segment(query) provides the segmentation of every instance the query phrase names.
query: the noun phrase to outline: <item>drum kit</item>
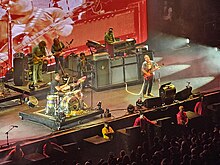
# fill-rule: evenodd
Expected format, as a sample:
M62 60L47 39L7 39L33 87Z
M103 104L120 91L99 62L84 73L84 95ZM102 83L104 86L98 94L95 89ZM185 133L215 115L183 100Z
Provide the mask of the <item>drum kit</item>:
M84 110L88 107L87 106L84 102L83 99L82 87L82 83L86 80L86 76L82 76L76 83L72 83L68 85L67 86L63 91L62 89L62 93L59 93L51 94L47 96L46 113L47 115L56 116L59 118L59 116L63 116L67 117L74 116L80 113L76 113L77 111ZM79 89L75 89L76 85L77 86L80 85L80 87Z

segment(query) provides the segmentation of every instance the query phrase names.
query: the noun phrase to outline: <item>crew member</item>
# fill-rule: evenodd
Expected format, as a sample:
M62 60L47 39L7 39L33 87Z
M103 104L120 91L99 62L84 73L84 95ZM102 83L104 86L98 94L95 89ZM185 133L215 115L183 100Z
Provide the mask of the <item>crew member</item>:
M44 41L40 41L38 45L34 47L32 51L33 57L33 81L35 85L38 82L42 82L43 80L42 76L42 72L43 60L46 55L46 42Z
M114 131L110 125L108 125L110 124L106 122L105 124L104 122L104 127L102 128L102 132L103 138L108 139L106 140L111 140L113 137Z
M60 67L59 65L61 65L62 68L64 65L63 53L62 52L65 47L65 44L64 46L63 42L60 41L59 38L54 38L52 48L51 46L51 51L53 55L55 58L55 59L56 64L55 71L57 74Z
M183 106L179 106L179 111L176 116L177 118L177 124L182 126L186 126L188 123L188 118L186 112L184 111L184 107Z
M104 36L105 44L107 51L112 58L114 57L114 55L113 44L116 40L114 36L113 29L112 27L110 28L109 28L108 32L105 33L105 38Z
M144 58L145 61L142 63L142 67L141 70L143 74L144 82L143 95L146 99L147 96L149 96L153 97L154 96L151 92L153 83L154 73L155 70L159 69L159 65L158 67L157 63L150 59L151 58L147 55L145 55ZM147 95L146 93L147 91Z
M204 112L205 108L204 97L202 94L199 98L200 99L196 104L194 108L194 112L197 114L201 115L205 115L205 110Z
M140 112L140 116L136 118L134 123L133 126L140 126L141 127L141 131L142 133L146 133L147 131L147 125L150 124L156 125L157 123L157 122L149 120L147 117L146 118L142 112Z
M60 76L57 72L53 81L52 79L52 81L50 87L50 94L55 94L59 92L61 92L62 93L65 88L65 87L69 86L67 84L61 85L60 84L61 77Z

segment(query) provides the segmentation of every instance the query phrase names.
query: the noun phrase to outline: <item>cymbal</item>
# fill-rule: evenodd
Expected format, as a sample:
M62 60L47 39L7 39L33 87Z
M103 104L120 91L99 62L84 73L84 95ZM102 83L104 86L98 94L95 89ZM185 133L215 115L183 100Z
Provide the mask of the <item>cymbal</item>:
M79 89L74 91L73 92L75 96L77 94L82 91Z
M77 84L82 83L86 80L86 76L81 77L79 80L78 78Z

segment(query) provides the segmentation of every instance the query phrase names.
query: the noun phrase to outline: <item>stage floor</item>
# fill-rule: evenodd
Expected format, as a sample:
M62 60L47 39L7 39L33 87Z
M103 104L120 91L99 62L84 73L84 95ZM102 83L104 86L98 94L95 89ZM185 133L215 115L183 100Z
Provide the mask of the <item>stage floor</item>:
M151 45L151 49L155 50L155 61L164 66L156 73L156 80L155 80L152 92L155 96L159 96L159 86L170 81L176 88L177 92L182 90L189 84L191 85L194 93L213 91L220 89L220 67L219 63L220 59L220 52L215 51L214 48L210 48L203 46L194 44L190 44L190 46L176 46L175 38L161 34L156 36L150 45ZM6 145L6 133L13 125L19 127L16 127L9 132L9 143L12 143L23 140L25 141L32 140L42 137L51 135L60 132L50 128L50 127L28 120L20 120L19 113L23 113L30 114L45 108L46 104L46 97L39 100L39 103L37 107L31 108L25 104L1 110L0 113L0 145ZM92 90L88 88L84 90L84 100L87 105L92 107L96 107L96 103L101 100L102 104L102 108L104 109L108 108L112 115L110 118L103 118L97 117L85 123L75 125L72 127L67 129L77 130L110 120L114 120L128 115L126 107L130 104L134 104L140 96L136 94L140 92L142 84L136 84L138 85L128 86L129 94L125 89L125 87L98 92Z

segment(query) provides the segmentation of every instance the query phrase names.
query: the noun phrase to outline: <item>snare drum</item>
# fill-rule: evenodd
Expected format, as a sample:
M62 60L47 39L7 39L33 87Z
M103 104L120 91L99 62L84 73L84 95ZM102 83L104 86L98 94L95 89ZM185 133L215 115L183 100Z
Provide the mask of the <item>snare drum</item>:
M57 113L59 102L59 97L60 96L56 95L52 94L54 95L48 95L47 98L46 113L47 114L52 115L56 115Z
M64 97L61 102L59 108L59 112L63 112L67 115L68 115L72 112L70 111L79 110L80 106L78 98L74 96L73 96L68 95Z

